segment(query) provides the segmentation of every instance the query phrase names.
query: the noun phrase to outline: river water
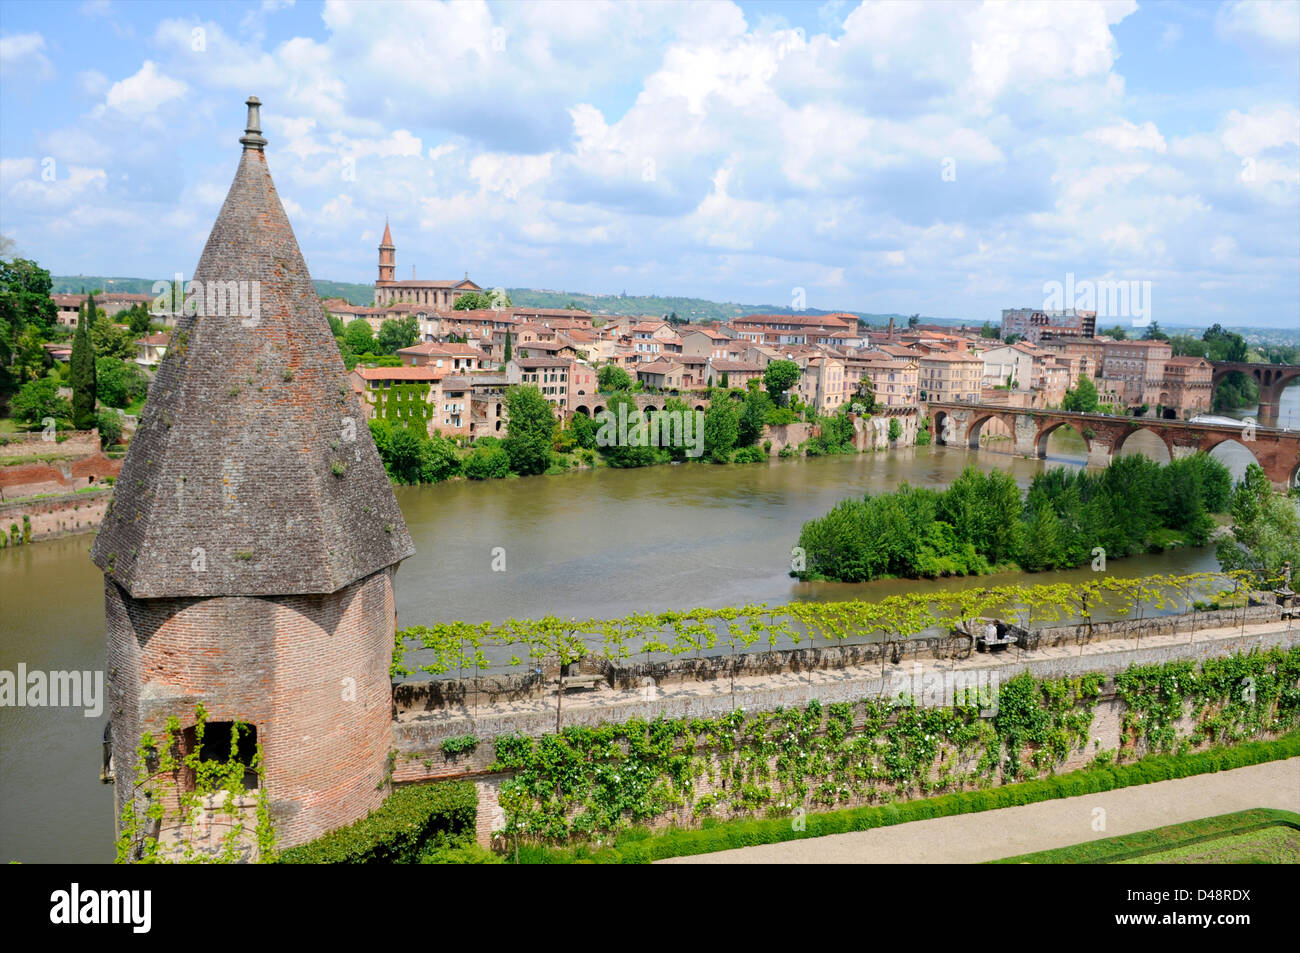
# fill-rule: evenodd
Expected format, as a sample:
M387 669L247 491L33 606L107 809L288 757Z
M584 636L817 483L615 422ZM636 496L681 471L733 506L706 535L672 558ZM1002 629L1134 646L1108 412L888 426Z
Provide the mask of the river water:
M892 452L724 467L694 464L634 470L579 471L557 476L396 489L417 551L396 576L399 626L457 619L475 621L537 616L618 617L632 612L813 599L879 598L890 593L986 584L985 579L916 581L888 580L864 584L800 583L788 575L790 551L803 524L848 496L912 485L946 487L967 464L1010 472L1023 487L1047 466L1082 466L1085 451L1079 437L1058 430L1046 461L1022 459L988 449L976 451L933 446ZM111 787L98 781L105 713L89 719L80 710L0 707L0 862L111 862L113 833ZM0 670L103 670L105 656L103 577L87 556L92 537L86 535L0 551ZM1125 575L1217 569L1211 549L1198 549L1113 561L1110 571ZM1043 582L1087 575L1086 569L1033 577Z

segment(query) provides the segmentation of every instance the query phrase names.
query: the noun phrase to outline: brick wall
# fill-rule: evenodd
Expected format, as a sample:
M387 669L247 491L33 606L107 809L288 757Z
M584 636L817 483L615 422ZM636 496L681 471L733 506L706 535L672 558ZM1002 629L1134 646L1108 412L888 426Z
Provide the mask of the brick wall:
M177 716L183 728L193 724L195 703L204 703L210 721L242 720L254 724L265 754L266 780L281 848L297 845L360 818L384 800L391 731L391 687L389 673L394 627L392 569L381 570L329 595L134 600L110 579L105 583L111 715L119 816L134 775L135 749L142 731L164 732L168 716Z
M42 500L0 505L0 531L7 533L12 523L22 529L24 515L30 519L33 541L91 532L98 527L112 498L112 490L106 487L103 491L83 493Z

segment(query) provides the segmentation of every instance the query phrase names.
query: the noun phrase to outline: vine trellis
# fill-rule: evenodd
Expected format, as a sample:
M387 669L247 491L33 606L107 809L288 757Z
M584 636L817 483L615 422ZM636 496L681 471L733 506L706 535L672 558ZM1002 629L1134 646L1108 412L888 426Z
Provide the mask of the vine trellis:
M1120 578L1107 576L1081 582L991 586L952 591L897 594L876 601L802 602L779 606L763 604L634 614L607 620L546 617L477 623L456 621L414 626L397 631L391 673L395 678L414 674L405 657L411 642L433 654L415 668L431 675L473 672L475 678L493 666L488 654L508 654L507 666L537 665L545 658L555 658L563 666L587 657L621 660L658 653L676 656L728 648L733 655L765 642L770 650L787 641L792 644L841 643L850 638L903 643L934 627L999 611L1027 627L1077 617L1090 627L1097 609L1105 607L1120 615L1181 607L1194 615L1201 603L1240 602L1245 582L1255 589L1254 578L1244 571Z

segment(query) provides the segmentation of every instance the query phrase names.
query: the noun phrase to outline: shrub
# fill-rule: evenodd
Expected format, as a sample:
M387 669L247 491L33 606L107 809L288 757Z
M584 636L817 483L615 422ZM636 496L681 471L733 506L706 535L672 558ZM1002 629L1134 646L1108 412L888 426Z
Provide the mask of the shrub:
M742 447L742 448L735 452L731 462L740 464L763 462L766 458L766 454L762 448L755 446Z
M315 864L411 863L418 861L427 850L455 842L473 834L477 816L477 794L473 784L467 781L455 781L398 788L374 811L365 818L308 843L285 850L280 855L280 863Z
M500 445L488 447L476 447L463 462L462 467L465 477L474 480L478 480L507 477L511 471L509 454Z

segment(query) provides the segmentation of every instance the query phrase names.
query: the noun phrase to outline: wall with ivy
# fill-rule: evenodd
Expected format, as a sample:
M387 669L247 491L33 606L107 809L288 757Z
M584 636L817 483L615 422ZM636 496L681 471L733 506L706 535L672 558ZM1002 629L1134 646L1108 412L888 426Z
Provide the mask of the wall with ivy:
M512 774L496 788L508 835L547 840L598 838L630 825L697 826L710 818L765 817L914 798L1041 777L1093 763L1125 762L1152 752L1182 754L1205 746L1274 737L1300 725L1300 646L1236 654L1199 663L1186 659L1131 667L1112 678L1098 672L1048 679L1023 672L1002 682L995 714L974 704L931 707L874 698L756 711L735 710L716 717L642 719L569 728L545 735L504 734L478 746L493 756L485 769Z

